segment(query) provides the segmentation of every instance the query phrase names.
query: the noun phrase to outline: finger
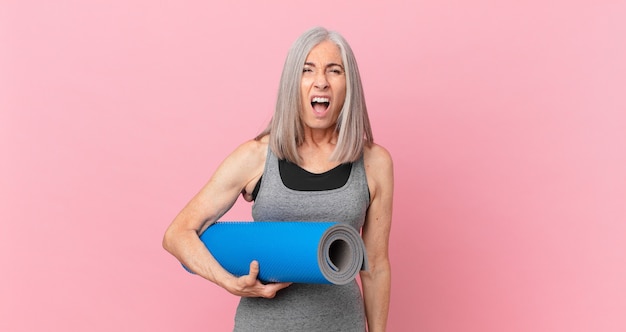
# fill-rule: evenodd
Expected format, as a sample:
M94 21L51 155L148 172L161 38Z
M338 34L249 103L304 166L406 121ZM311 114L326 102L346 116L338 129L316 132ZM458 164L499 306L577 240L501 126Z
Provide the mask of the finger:
M273 284L276 291L283 289L291 285L293 283L289 282L285 282L281 283L277 283Z
M265 293L264 297L268 298L272 298L275 297L275 296L278 291L291 285L293 283L271 283L265 285L265 289L264 293Z
M250 286L254 285L257 281L257 279L259 272L259 265L258 261L254 260L250 263L249 273L246 277L246 284L250 285Z
M259 265L258 261L254 260L250 263L249 275L254 277L256 280L259 273Z

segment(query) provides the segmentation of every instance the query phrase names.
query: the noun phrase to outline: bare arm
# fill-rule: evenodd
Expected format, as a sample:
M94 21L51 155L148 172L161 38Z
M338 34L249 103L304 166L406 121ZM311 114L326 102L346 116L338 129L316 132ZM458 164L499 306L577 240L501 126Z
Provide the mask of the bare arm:
M274 297L277 291L289 285L285 283L280 283L264 285L257 280L259 269L258 262L251 262L249 275L238 278L226 271L215 259L206 248L199 238L199 234L226 213L249 184L259 177L263 170L267 145L264 141L250 141L241 145L223 161L206 185L191 200L176 217L166 231L163 240L163 247L174 256L190 270L222 287L231 293L239 296L260 297Z
M364 157L367 176L370 188L371 200L362 233L368 256L369 270L361 272L361 278L363 289L368 328L368 332L380 332L386 330L390 297L391 270L388 253L388 248L392 214L393 190L393 167L392 160L389 154L384 148L375 145L371 148L366 150Z

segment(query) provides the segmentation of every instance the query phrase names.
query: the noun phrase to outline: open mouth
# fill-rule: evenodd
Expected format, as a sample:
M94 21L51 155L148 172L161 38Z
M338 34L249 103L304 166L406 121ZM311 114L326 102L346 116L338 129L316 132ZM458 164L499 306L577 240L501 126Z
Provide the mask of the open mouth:
M316 113L321 113L325 112L328 108L330 103L329 98L323 97L314 97L311 102L311 105L313 109Z

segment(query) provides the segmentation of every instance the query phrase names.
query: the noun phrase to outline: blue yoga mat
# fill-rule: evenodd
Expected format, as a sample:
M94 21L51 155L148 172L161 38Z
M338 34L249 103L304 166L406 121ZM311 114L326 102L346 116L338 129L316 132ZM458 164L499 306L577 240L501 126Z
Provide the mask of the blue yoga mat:
M258 260L260 270L258 278L264 282L293 282L297 283L346 284L355 278L359 271L367 268L367 260L364 244L358 232L350 225L334 222L284 222L258 221L254 222L216 222L199 237L220 264L233 275L240 276L248 274L250 262Z

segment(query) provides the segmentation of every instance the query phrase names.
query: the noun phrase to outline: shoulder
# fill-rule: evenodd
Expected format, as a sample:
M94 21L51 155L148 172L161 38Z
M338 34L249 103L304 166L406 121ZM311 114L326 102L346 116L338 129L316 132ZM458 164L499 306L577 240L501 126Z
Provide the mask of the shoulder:
M244 162L249 163L253 163L260 161L264 162L266 156L268 145L268 140L267 135L263 137L258 139L252 139L245 142L241 144L233 151L229 157Z
M388 188L393 190L393 161L391 155L388 150L381 146L376 144L373 144L364 148L363 156L364 164L368 185L370 189L370 194L372 198L377 197L383 191Z
M393 169L393 163L391 155L385 148L380 145L374 143L364 148L363 157L366 168L381 169Z
M251 139L241 144L226 157L218 169L218 174L237 179L245 184L262 173L266 159L268 143L266 139Z
M259 180L263 173L267 156L268 143L269 141L267 136L253 139L245 142L238 147L228 158L234 161L232 168L238 169L238 173L237 177L242 181L241 186L241 193L246 201L252 201L251 193L253 192L256 184Z

